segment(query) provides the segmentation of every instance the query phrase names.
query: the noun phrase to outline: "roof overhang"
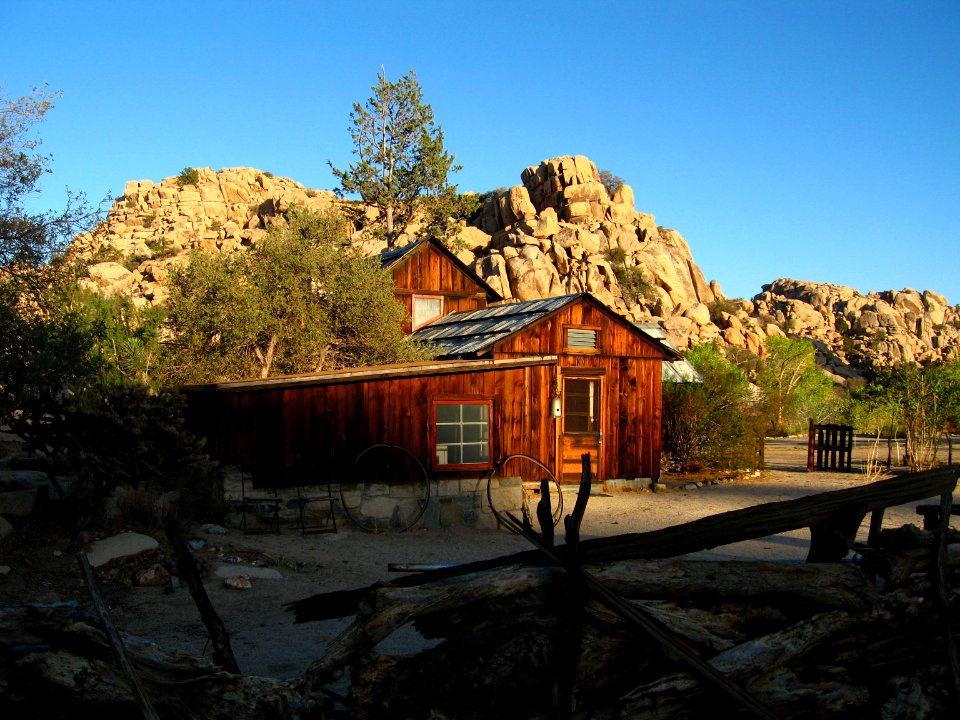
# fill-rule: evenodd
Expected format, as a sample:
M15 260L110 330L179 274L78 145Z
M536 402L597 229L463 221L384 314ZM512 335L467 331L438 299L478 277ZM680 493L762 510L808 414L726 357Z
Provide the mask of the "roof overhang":
M176 389L186 392L235 392L284 388L342 384L369 381L493 371L535 366L557 364L557 355L542 355L519 358L432 361L325 371L316 373L280 376L268 378L182 386Z

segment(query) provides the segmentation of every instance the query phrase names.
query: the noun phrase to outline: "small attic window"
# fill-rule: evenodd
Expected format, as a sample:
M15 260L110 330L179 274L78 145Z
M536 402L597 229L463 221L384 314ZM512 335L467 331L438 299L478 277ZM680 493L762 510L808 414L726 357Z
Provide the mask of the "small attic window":
M413 298L412 309L412 329L415 330L442 316L443 314L443 296L419 296L415 295Z
M594 351L598 350L597 328L567 328L566 333L566 347L568 350L583 351Z

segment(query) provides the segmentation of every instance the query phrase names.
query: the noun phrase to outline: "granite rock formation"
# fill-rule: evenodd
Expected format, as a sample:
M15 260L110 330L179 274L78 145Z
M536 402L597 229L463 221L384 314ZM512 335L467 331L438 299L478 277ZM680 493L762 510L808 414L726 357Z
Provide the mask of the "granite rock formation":
M682 349L706 342L719 342L761 354L766 336L787 334L810 338L817 345L824 369L839 378L855 376L869 365L956 358L960 344L960 309L935 292L910 290L860 293L851 288L779 278L751 300L727 300L716 281L707 282L680 232L657 226L654 216L637 210L630 185L605 183L596 166L583 155L547 159L522 171L519 184L487 195L474 221L462 224L451 243L460 258L508 300L526 300L587 290L634 322L659 322L672 342ZM296 206L319 210L337 208L356 217L376 217L376 210L340 199L330 191L309 189L294 181L250 168L228 168L217 171L198 168L195 184L173 176L157 183L146 180L129 182L96 231L77 236L70 251L89 264L84 284L101 292L124 292L140 305L164 302L170 267L183 262L192 248L230 254L256 245L271 225ZM384 247L383 242L359 228L352 239L372 255ZM397 244L411 242L417 229L413 225Z

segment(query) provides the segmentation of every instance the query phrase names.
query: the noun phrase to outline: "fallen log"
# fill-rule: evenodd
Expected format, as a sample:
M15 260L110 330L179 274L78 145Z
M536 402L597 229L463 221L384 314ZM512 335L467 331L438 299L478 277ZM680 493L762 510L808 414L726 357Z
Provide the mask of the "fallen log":
M879 512L887 507L908 503L952 491L960 474L960 467L951 467L918 473L908 474L857 487L817 494L793 500L769 503L716 515L654 531L579 541L577 560L580 564L589 565L620 560L672 558L724 545L818 525L823 526L836 517L846 518L853 506L860 512ZM536 565L550 562L540 551L533 550L397 578L391 581L392 585L411 587L450 577L469 574L506 565ZM363 588L307 598L288 604L288 609L296 613L296 623L345 617L355 613L367 590ZM562 544L554 549L561 559L570 554ZM852 545L851 538L845 538L845 547Z

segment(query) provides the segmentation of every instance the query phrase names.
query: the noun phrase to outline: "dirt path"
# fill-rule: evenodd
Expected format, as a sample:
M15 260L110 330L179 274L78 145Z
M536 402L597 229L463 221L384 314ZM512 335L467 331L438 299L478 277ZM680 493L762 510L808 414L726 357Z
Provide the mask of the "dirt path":
M241 553L246 557L260 555L262 563L279 570L282 579L252 579L253 588L242 592L225 587L222 580L211 576L205 587L231 634L234 650L243 673L288 678L303 672L349 619L296 625L284 604L319 592L362 587L395 576L387 571L389 563L456 563L492 557L531 548L526 540L503 530L452 527L435 530L417 530L395 535L370 535L347 524L337 534L303 535L287 529L279 536L244 536L232 530L227 536L199 535L209 544L203 554L211 567L223 565L222 557ZM806 473L804 437L770 440L767 449L768 469L759 476L688 490L625 493L590 498L582 527L583 538L653 530L744 507L864 484L867 480L861 468L866 448L856 448L854 473ZM166 594L162 588L133 588L114 598L116 621L125 631L195 654L209 655L204 630L189 594L182 588ZM803 530L696 553L699 557L802 561L807 553L808 533ZM885 516L885 527L898 527L907 523L919 524L914 505L890 509ZM412 629L409 634L398 633L386 641L381 651L401 654L419 639ZM237 575L249 571L238 564Z

